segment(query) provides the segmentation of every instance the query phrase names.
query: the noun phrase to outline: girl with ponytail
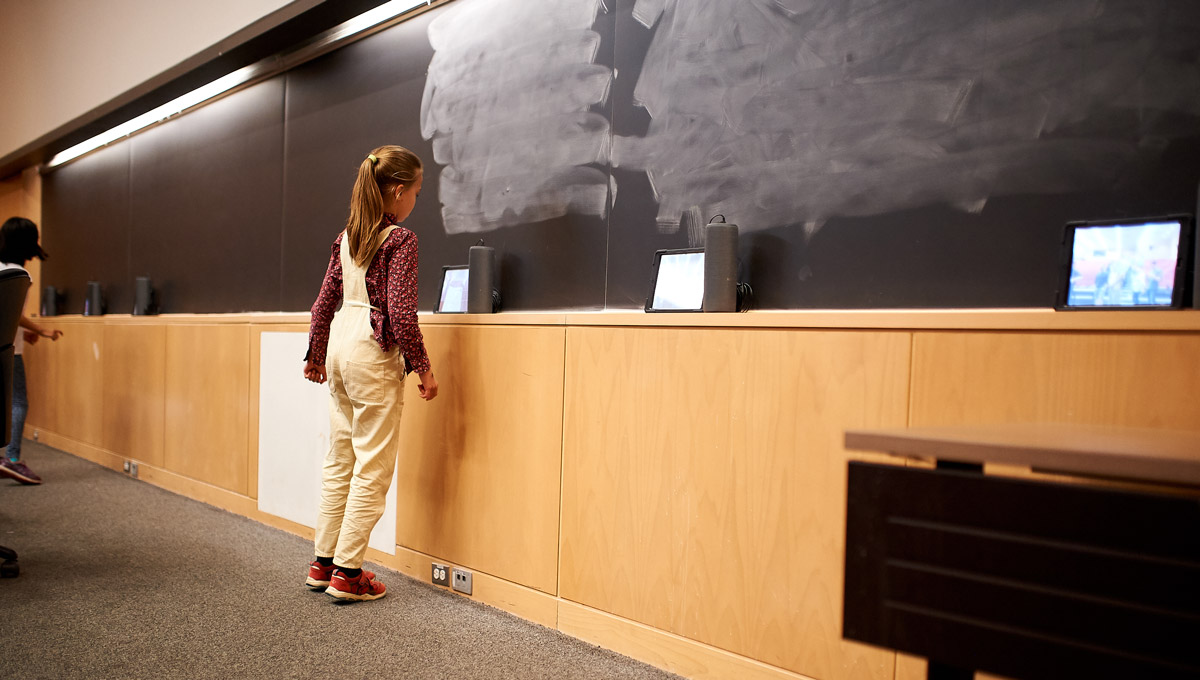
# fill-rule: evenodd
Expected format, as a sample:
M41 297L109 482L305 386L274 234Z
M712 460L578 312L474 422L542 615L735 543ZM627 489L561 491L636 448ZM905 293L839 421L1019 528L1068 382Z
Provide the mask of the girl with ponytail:
M330 384L330 448L324 463L321 500L315 537L315 560L309 564L306 584L342 600L372 600L384 596L387 588L361 567L370 534L383 511L385 496L392 479L400 445L399 428L407 373L416 373L420 381L418 392L424 400L432 400L438 392L417 319L417 236L400 225L413 211L423 180L420 158L401 146L383 146L373 150L359 165L345 229L334 241L325 277L313 308L304 376L310 381Z

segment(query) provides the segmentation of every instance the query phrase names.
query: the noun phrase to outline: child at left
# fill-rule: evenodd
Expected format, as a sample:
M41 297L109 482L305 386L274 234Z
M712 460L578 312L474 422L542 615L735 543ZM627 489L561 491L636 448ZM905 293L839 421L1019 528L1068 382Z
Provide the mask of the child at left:
M42 338L57 340L63 333L57 329L48 329L37 323L25 314L23 307L16 336L14 340L14 353L12 391L12 433L10 442L0 463L0 474L28 485L40 484L42 480L22 459L21 446L28 405L23 350L26 344L33 345ZM35 223L28 219L20 217L10 217L0 228L0 269L25 269L25 264L34 257L44 261L48 256L40 246L38 229Z

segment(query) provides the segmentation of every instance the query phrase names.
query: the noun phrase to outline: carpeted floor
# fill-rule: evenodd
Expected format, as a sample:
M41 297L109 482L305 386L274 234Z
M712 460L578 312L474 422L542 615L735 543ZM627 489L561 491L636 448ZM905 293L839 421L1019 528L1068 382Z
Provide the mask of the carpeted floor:
M0 581L0 677L11 678L296 678L515 679L624 678L646 680L678 677L373 565L390 590L380 601L344 605L302 586L312 546L308 541L233 514L173 494L67 454L27 441L24 460L46 481L39 487L0 478L0 544L18 550L21 576Z

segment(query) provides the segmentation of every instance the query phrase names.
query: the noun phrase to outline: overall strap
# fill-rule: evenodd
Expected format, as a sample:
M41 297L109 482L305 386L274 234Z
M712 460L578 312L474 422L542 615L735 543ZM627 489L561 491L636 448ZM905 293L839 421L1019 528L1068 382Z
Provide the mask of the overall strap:
M348 236L343 232L340 254L343 273L343 305L378 309L371 306L368 298L365 277L369 265L361 266L355 263L349 252ZM381 231L376 240L375 248L368 259L368 263L373 259L375 252L398 226L391 225Z

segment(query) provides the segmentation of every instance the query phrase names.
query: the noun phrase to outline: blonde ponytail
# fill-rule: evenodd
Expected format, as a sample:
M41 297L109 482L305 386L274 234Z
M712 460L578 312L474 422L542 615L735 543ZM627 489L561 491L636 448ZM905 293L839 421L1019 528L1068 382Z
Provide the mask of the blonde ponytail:
M378 248L383 225L384 207L383 193L398 184L410 185L420 177L422 168L420 159L410 151L401 146L387 145L375 149L361 162L353 189L346 232L350 257L360 266L368 266Z

